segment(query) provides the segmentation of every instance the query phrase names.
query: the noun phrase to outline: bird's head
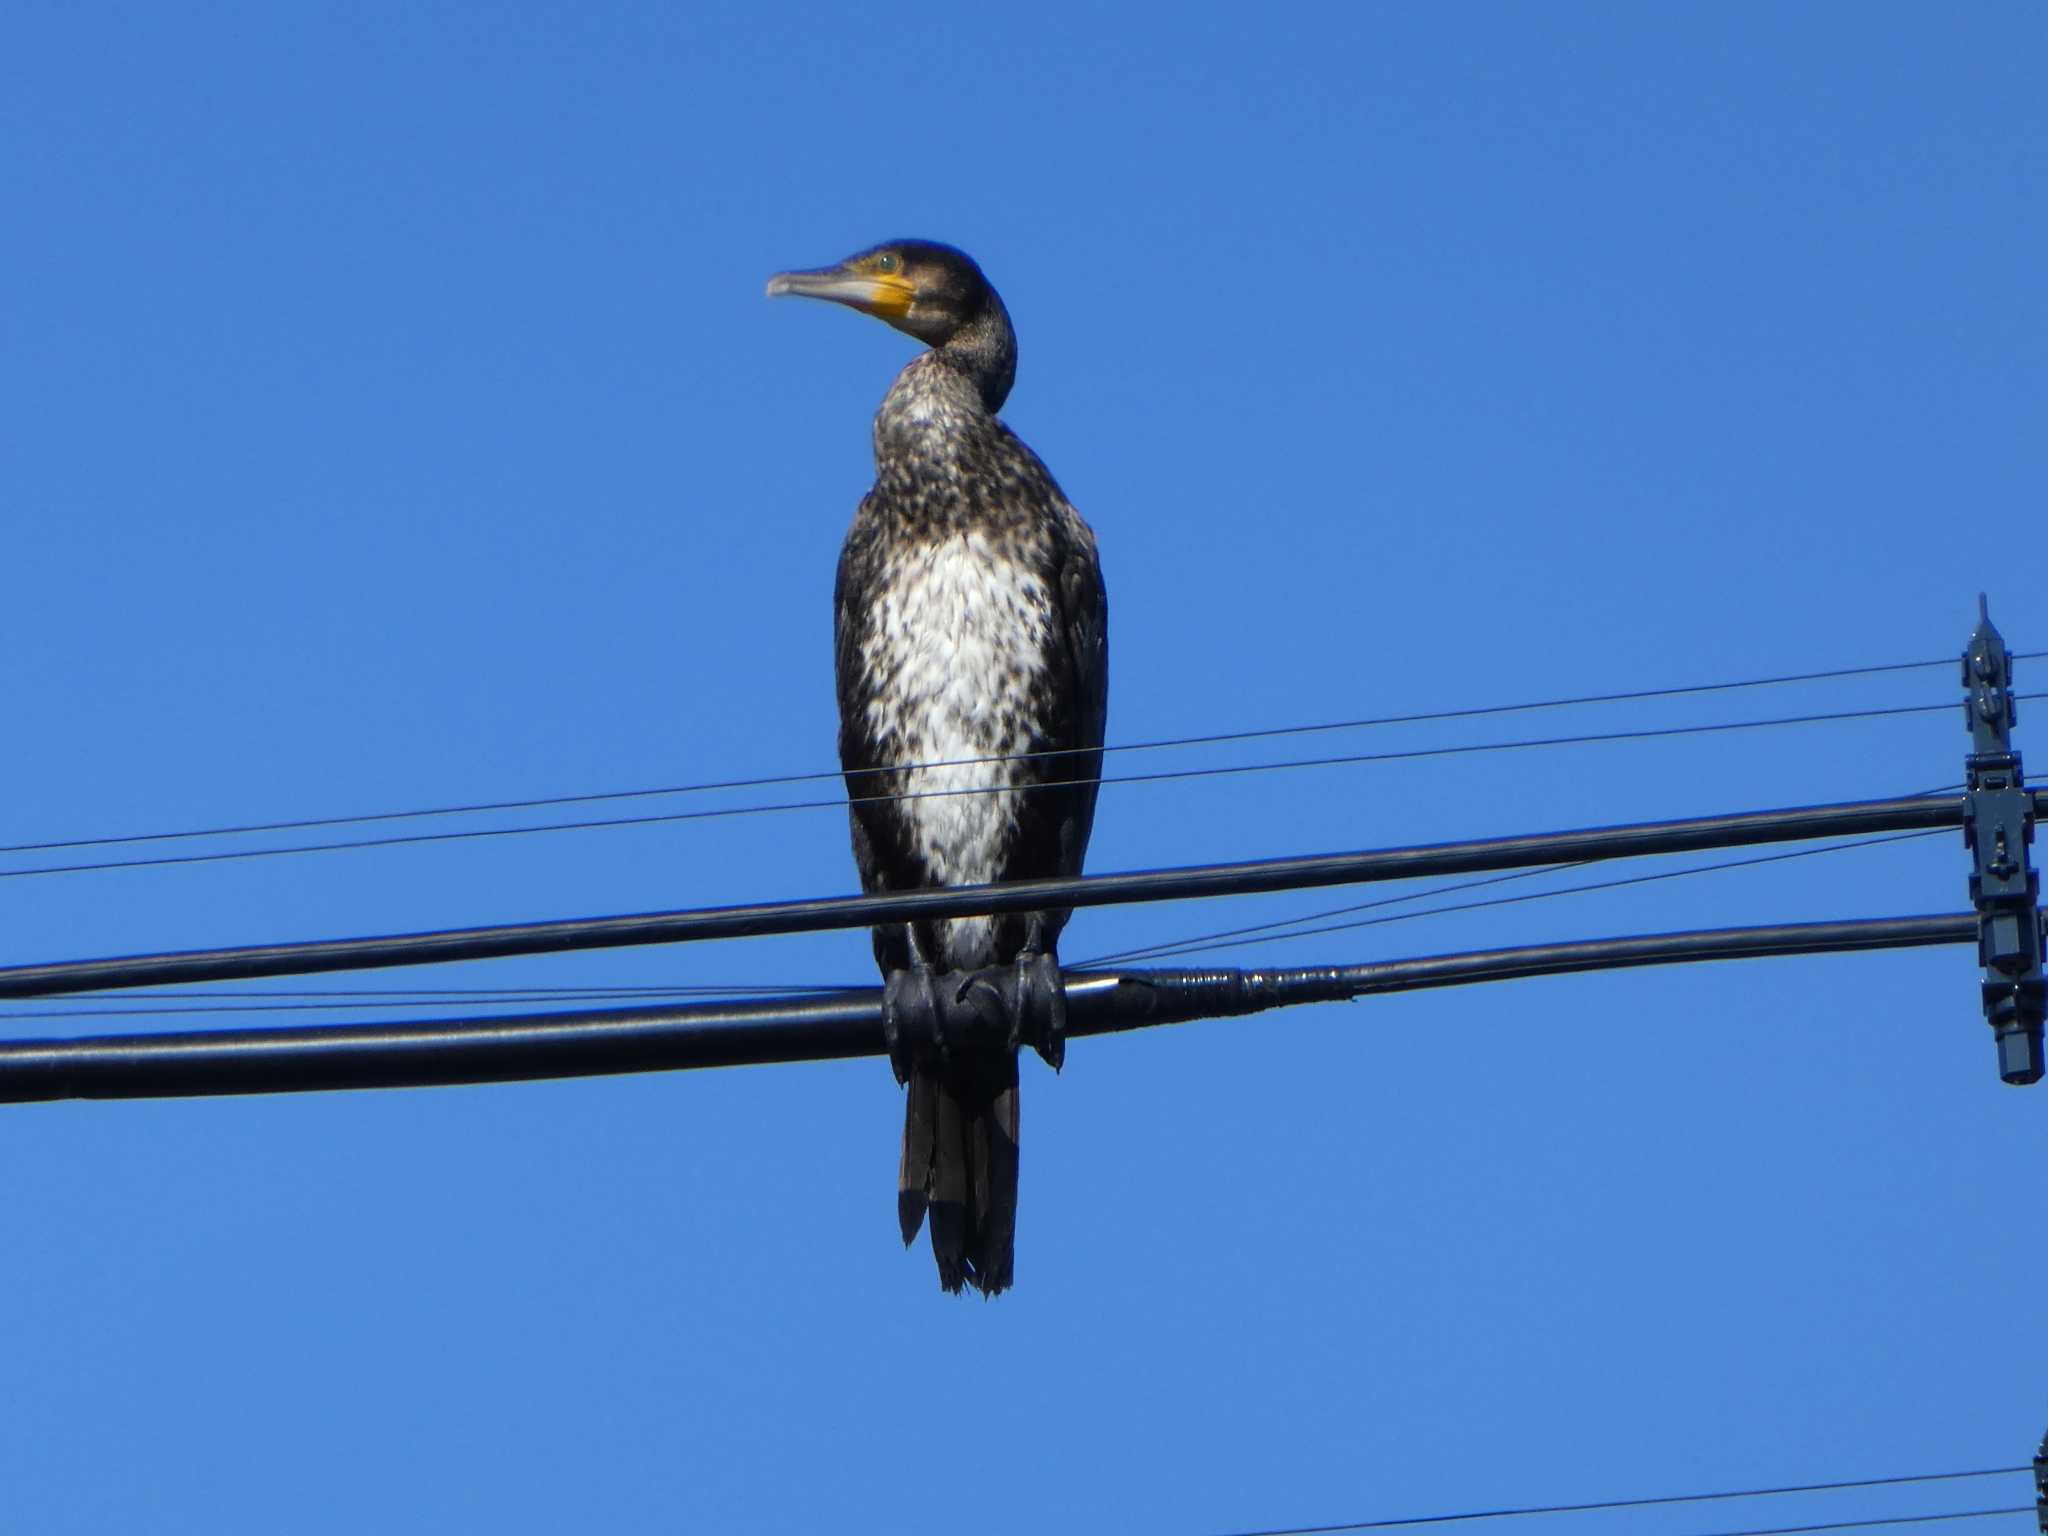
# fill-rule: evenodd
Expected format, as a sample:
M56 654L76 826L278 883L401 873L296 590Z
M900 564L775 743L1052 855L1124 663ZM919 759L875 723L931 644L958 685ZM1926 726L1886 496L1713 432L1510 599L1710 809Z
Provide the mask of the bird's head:
M932 347L944 347L961 332L984 325L1001 312L1001 302L975 262L962 251L940 243L901 239L869 248L831 267L778 273L767 284L768 297L791 295L829 300L869 313Z

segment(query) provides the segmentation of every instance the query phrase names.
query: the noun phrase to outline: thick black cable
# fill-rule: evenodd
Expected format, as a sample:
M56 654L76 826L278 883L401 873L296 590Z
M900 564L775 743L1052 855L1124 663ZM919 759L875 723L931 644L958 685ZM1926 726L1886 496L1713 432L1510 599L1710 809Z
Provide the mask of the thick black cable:
M368 1008L418 1003L463 1008L523 1002L548 1002L818 994L840 989L822 984L700 984L634 985L586 983L481 987L336 988L243 990L210 987L195 1001L193 992L125 991L124 1000L171 1003L176 1006L106 1008L89 1006L0 1012L0 1023L62 1018L129 1017L219 1012L308 1011ZM1086 970L1231 947L1230 941L1266 942L1260 935L1283 939L1518 902L1813 856L1938 835L1939 829L1687 867L1624 880L1548 889L1496 902L1459 903L1403 913L1389 918L1294 932L1298 925L1337 916L1437 898L1479 888L1587 867L1592 861L1542 866L1466 881L1445 882L1397 895L1097 956L1075 962L1069 969ZM1916 797L1942 793L1957 786L1942 784L1913 792ZM219 1008L221 999L250 1006ZM89 1005L97 1001L88 993L77 1001Z
M413 1003L464 1008L527 1002L604 1001L817 994L840 989L816 984L625 986L559 984L496 988L206 990L196 1002L192 992L129 991L124 999L150 1001L158 1006L103 1007L91 993L48 1009L0 1011L0 1022L233 1013L363 1010ZM1696 866L1620 880L1549 889L1497 900L1452 904L1294 932L1267 932L1346 913L1423 900L1515 880L1587 867L1585 862L1556 865L1440 885L1373 901L1153 945L1076 962L1070 969L1081 971L1234 947L1235 943L1281 940L1650 881L1667 879L1941 835L1936 829Z
M0 1102L195 1096L480 1083L844 1058L883 1053L882 989L867 987L817 997L387 1023L0 1042ZM1976 943L1978 916L1969 914L1769 925L1528 946L1353 965L1266 970L1146 971L1065 977L1069 1036L1082 1037L1205 1018L1234 1017L1280 1007L1487 981L1661 964Z
M821 994L841 989L820 985L775 985L609 986L595 984L488 989L343 989L300 991L207 991L200 1002L189 992L126 992L123 997L182 1001L141 1007L103 1007L89 993L67 1007L0 1011L0 1022L210 1014L364 1010L414 1003L462 1008L521 1003ZM1855 841L1499 898L1419 909L1376 918L1279 933L1263 932L1329 916L1446 895L1512 880L1586 867L1586 862L1556 865L1440 886L1329 911L1155 945L1079 962L1068 969L1079 972L1275 940L1293 939L1377 925L1843 851L1940 835L1938 829Z
M467 841L568 831L601 830L724 819L760 814L839 809L848 805L979 795L1028 793L1032 786L995 785L918 790L889 795L826 798L511 827L473 828L321 843L120 860L108 860L1 870L0 879L193 865L262 858ZM1139 784L1533 749L1654 740L1705 734L1907 716L1954 709L1950 702L1729 722L1366 753L1100 777L1081 781L1105 785ZM2014 695L2019 701L2048 698L2048 692Z
M0 968L0 996L19 997L204 981L224 981L579 950L863 927L871 924L1417 878L1864 833L1960 826L1961 796L1916 797L1381 850L1098 876L1063 878L587 919L571 919L379 937L256 946Z
M1336 1536L1341 1533L1575 1513L1589 1513L1696 1503L1732 1501L1973 1479L2030 1472L2032 1467L2020 1466L1791 1485L1538 1506L1521 1506L1456 1513L1309 1526L1295 1526L1234 1532L1227 1536ZM1909 1517L1919 1519L1976 1518L1977 1512L1960 1516ZM1761 1532L1728 1534L1732 1536L1768 1536Z
M599 993L612 996L666 998L694 995L747 995L820 993L841 990L839 985L779 983L706 983L684 984L537 983L530 985L507 985L492 987L396 987L392 988L210 989L199 995L188 991L125 992L127 998L190 1000L194 995L237 1000L347 998L392 1001L502 1001L509 993L522 996Z
M1364 903L1209 935L1167 942L1127 952L1091 964L1146 962L1253 944L1297 939L1433 917L1682 878L1702 874L1774 863L1939 836L1944 829L1931 829L1856 840L1611 879L1410 910L1338 923L1320 923L1321 919L1413 898L1389 898L1387 902ZM1415 894L1424 899L1515 877L1505 876ZM1586 867L1581 863L1531 871L1536 875ZM1285 927L1287 932L1266 932L1261 930Z
M835 769L668 786L467 803L392 811L304 818L152 833L86 837L0 847L0 855L149 842L193 839L531 809L577 804L772 787L839 779L840 771ZM1953 666L1953 657L1920 662L1872 665L1726 682L1575 696L1538 701L1225 732L1104 745L1104 754L1222 744L1346 730L1424 723L1600 704L1704 694ZM1087 751L1077 748L894 765L882 771L899 772L1048 759ZM2013 653L2016 661L2048 656L2043 652Z
M633 989L565 986L507 990L465 997L398 994L379 1000L356 1000L245 1002L211 1000L218 994L201 994L207 1001L158 1002L137 1006L98 1006L95 997L56 1000L61 1006L0 1011L0 1023L60 1020L238 1014L265 1014L386 1010L399 1006L428 1006L447 1009L471 1009L526 1004L679 1000L689 998L739 998L765 996L811 996L841 990L835 987L741 986L736 985ZM162 995L125 993L123 997Z
M1961 795L1856 802L1420 846L1135 872L595 918L558 920L363 938L247 946L0 968L0 997L48 996L106 989L238 980L655 944L856 928L885 923L1459 875L1554 864L1961 825ZM2036 805L2048 803L2048 791L2035 790Z
M1076 969L1158 960L1183 953L1207 952L1232 946L1228 941L1271 933L1276 940L1296 936L1291 932L1274 932L1357 912L1377 910L1587 867L1591 860L1532 868L1468 881L1447 882L1397 895L1199 935L1191 935L1074 962ZM1661 874L1661 878L1673 878L1859 848L1885 842L1935 835L1931 832L1853 841L1786 854L1690 866ZM1951 782L1912 790L1908 797L1917 798L1953 792L1965 786ZM1534 900L1601 888L1597 886L1551 888L1520 899ZM1467 910L1476 904L1469 903L1417 911L1389 921ZM1372 926L1369 922L1336 927ZM1266 942L1262 937L1247 942Z
M1586 867L1587 861L1546 865L1464 881L1449 882L1374 900L1223 930L1217 930L1096 956L1075 963L1075 968L1084 969L1154 960L1185 949L1193 951L1226 946L1226 941L1358 911L1374 910ZM1282 933L1271 936L1282 939L1291 935Z

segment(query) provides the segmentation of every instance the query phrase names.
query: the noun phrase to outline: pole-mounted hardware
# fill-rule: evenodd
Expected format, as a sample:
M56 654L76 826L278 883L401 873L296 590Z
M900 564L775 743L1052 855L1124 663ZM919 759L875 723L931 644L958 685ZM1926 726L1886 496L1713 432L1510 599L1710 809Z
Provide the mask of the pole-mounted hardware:
M2037 1523L2042 1536L2048 1536L2048 1433L2044 1433L2043 1439L2034 1459L2033 1464L2037 1503Z
M1969 888L1978 914L1983 1010L1995 1036L2001 1079L2012 1084L2031 1084L2043 1077L2043 1025L2048 1013L2048 977L2044 977L2039 875L2032 869L2029 850L2034 834L2034 796L2025 788L2020 755L2011 744L2016 707L2012 689L2012 659L1980 596L1980 619L1962 659L1972 751L1966 760L1963 831L1975 860Z

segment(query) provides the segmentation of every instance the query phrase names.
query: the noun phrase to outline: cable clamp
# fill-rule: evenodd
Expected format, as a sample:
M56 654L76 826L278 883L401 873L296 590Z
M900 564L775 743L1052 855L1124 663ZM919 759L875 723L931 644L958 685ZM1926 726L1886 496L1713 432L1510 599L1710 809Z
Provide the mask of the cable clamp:
M2037 1522L2042 1536L2048 1536L2048 1433L2044 1433L2043 1439L2034 1459L2033 1464L2037 1503Z
M2039 875L2031 866L2029 851L2035 828L2034 797L2025 784L2020 754L2012 748L2011 729L2017 717L2012 690L2012 659L1980 595L1980 620L1963 657L1963 683L1973 750L1967 758L1962 833L1975 862L1968 887L1978 916L1983 1011L1994 1033L2001 1077L2010 1084L2030 1084L2042 1078L2044 1019L2048 1019L2048 975L2044 975Z

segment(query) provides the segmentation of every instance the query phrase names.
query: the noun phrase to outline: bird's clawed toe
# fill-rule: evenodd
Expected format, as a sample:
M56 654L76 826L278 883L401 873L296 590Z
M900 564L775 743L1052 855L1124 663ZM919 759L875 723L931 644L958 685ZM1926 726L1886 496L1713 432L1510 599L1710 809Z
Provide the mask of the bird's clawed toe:
M946 1060L945 1017L933 971L922 965L891 971L884 986L883 1009L884 1033L891 1065L899 1085L909 1082L912 1065L919 1059Z
M1062 975L1055 956L1028 949L1018 955L1008 996L1010 1032L1009 1043L1014 1047L1030 1044L1056 1072L1063 1066L1067 1013Z

